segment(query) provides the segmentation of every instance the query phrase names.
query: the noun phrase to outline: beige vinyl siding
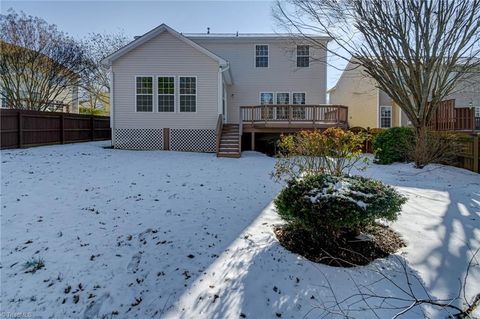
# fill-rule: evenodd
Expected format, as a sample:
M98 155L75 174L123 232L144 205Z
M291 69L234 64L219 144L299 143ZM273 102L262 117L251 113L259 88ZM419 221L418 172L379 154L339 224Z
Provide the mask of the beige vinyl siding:
M236 38L224 39L196 39L192 36L190 39L226 60L230 63L230 71L232 75L233 85L227 87L227 123L239 123L239 106L260 104L260 92L290 92L306 92L306 104L326 104L326 64L318 61L312 61L309 67L297 68L296 63L296 45L289 40L255 39ZM269 60L268 67L255 68L255 48L257 44L269 45ZM318 60L325 59L325 50L313 49L311 46L310 51L311 56Z
M348 106L348 122L350 127L377 127L378 105L378 90L375 86L373 80L361 72L359 68L353 69L352 65L349 64L341 76L334 90L330 91L330 103L344 105Z
M363 72L361 68L355 68L352 64L348 64L345 71L342 74L334 89L330 91L330 103L344 105L348 107L348 122L350 127L376 128L380 126L380 106L392 106L392 128L400 125L400 110L398 106L392 102L391 98L384 92L378 89L374 80Z
M167 32L164 32L154 38L114 61L112 65L114 80L114 128L164 128L215 129L218 115L218 79L219 63ZM136 76L154 76L153 112L136 112L135 101ZM197 95L196 112L179 112L179 76L193 76L197 78ZM157 76L175 76L175 112L158 112Z

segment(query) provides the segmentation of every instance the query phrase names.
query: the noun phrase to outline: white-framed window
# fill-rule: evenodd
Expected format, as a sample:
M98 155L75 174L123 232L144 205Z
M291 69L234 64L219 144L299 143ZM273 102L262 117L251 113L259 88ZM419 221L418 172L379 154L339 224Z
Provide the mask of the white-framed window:
M310 49L309 45L297 45L297 67L309 67L310 57Z
M259 68L264 67L268 67L269 65L269 46L267 45L255 45L255 67Z
M286 104L290 104L290 93L286 92L279 92L281 93L276 93L276 104L281 104L279 105ZM279 119L288 119L288 107L284 106L277 106L276 109L276 118Z
M475 117L480 117L480 107L475 107Z
M261 92L260 95L260 104L263 105L273 105L274 103L274 93L272 92ZM265 110L262 110L262 118L273 119L274 115L273 110L273 108L267 108L265 112Z
M276 104L289 104L290 102L290 93L286 92L282 92L280 93L276 93Z
M380 128L390 128L392 125L392 107L390 106L380 106Z
M302 92L296 92L292 93L292 103L295 104L305 104L306 98L306 93Z
M197 98L196 94L197 92L197 78L193 76L187 77L179 77L179 86L180 108L180 112L196 112L196 108Z
M261 92L260 95L260 103L261 105L274 104L274 93L270 92Z
M158 80L158 112L175 112L175 77L171 76L159 76L157 80Z
M306 97L306 93L302 92L296 92L292 93L292 104L297 105L305 105ZM306 117L305 107L303 106L295 106L293 109L293 118L298 120L299 119L305 119Z
M136 112L153 112L153 77L149 76L136 76Z

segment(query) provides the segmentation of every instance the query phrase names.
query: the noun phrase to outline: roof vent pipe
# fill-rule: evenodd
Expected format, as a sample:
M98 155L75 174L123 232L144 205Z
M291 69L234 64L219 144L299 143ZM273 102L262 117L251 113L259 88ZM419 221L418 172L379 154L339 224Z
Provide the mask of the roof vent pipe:
M207 27L207 34L210 34L210 27Z

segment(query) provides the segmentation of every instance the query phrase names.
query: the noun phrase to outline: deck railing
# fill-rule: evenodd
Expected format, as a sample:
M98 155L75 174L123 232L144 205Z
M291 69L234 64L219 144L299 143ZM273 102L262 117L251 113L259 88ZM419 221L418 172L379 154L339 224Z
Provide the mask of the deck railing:
M455 100L447 100L442 102L432 117L430 124L430 128L433 130L442 131L471 131L480 130L480 118L475 117L475 112L474 108L459 108L455 107Z
M265 105L243 106L240 107L240 121L245 124L268 123L289 123L293 124L295 123L310 124L314 125L319 124L331 124L336 123L346 125L348 120L348 107L339 105L312 105L290 104L280 105Z

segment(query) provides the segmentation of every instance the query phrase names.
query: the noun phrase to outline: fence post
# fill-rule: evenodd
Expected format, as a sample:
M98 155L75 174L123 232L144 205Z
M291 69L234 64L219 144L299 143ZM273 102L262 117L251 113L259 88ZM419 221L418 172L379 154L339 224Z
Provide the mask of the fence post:
M473 170L474 172L479 173L480 170L479 165L479 134L476 134L473 138Z
M63 144L65 143L65 135L64 118L64 114L61 114L59 120L60 118L60 143Z
M91 116L91 122L90 120L91 128L91 140L94 141L94 134L95 130L94 125L94 116Z
M21 112L19 109L18 114L18 147L21 148L22 148L23 144L23 117Z

